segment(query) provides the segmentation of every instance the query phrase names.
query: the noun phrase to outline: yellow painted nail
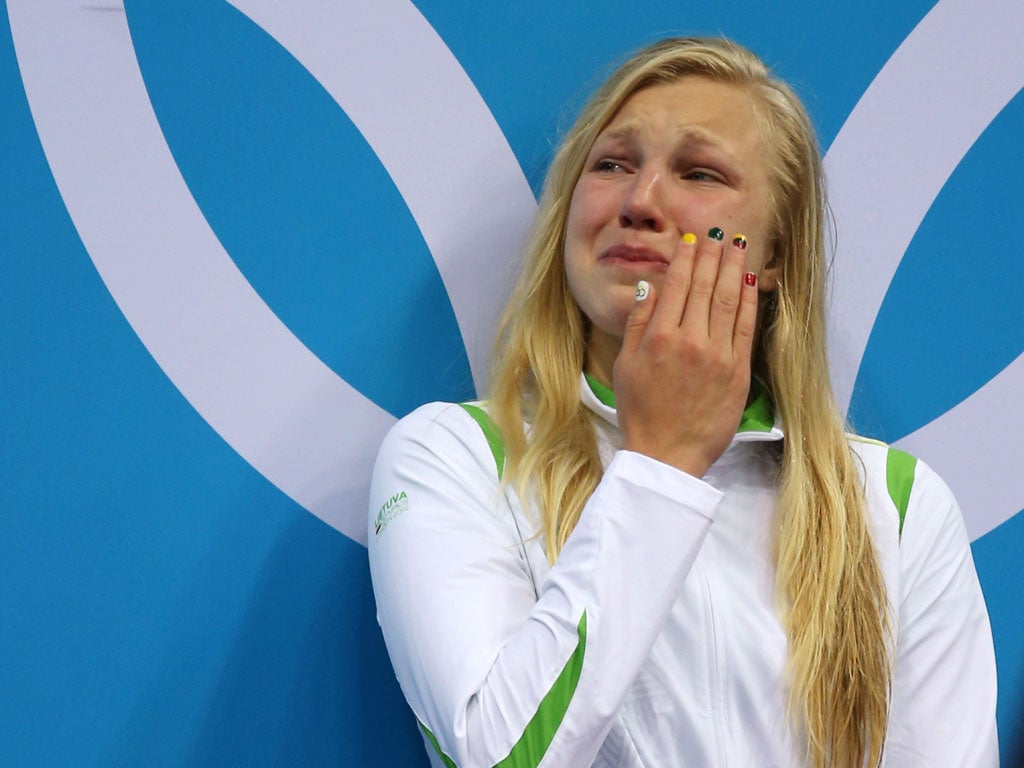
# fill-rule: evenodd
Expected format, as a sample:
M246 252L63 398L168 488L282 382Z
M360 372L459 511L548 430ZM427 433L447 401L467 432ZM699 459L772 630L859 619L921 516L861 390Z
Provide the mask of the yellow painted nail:
M739 249L746 249L747 245L747 238L741 234L736 234L733 239L732 242L735 247Z
M691 245L696 243L697 239L696 235L690 232L687 232L682 235L682 241L687 244Z

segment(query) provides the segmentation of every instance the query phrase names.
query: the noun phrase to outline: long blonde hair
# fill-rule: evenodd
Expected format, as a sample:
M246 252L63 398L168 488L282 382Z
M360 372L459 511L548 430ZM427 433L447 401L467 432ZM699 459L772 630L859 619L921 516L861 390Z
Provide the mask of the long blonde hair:
M777 502L776 585L789 650L789 713L795 731L805 734L808 764L815 767L857 768L880 763L887 723L891 679L890 630L885 586L866 523L863 490L830 385L825 344L825 191L819 150L810 120L796 95L747 49L722 39L679 38L661 41L637 53L613 73L585 107L558 150L548 174L522 272L503 316L495 351L488 408L506 438L506 480L526 494L528 486L539 498L548 557L553 563L602 475L591 416L579 399L579 378L585 359L588 322L570 293L562 262L569 202L594 139L630 96L644 88L696 75L747 89L753 99L773 184L770 202L779 285L763 308L760 346L754 357L769 385L785 429ZM527 440L523 422L531 424Z

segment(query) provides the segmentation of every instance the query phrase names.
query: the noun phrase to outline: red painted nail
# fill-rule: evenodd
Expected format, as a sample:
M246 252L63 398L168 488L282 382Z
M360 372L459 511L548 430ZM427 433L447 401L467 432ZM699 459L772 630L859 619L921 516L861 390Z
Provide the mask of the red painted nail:
M745 236L741 234L737 234L733 239L732 242L735 247L739 249L746 249L747 245L747 240Z
M755 273L751 272L747 272L744 277L744 281L746 285L751 286L756 286L757 281L757 277Z

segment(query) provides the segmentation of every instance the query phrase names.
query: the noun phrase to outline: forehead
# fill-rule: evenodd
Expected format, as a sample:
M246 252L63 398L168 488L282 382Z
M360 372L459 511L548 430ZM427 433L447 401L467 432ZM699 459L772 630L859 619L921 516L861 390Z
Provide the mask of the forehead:
M717 145L738 159L751 160L763 157L765 148L752 93L748 88L712 80L698 76L687 76L671 83L649 86L631 95L601 132L601 136L615 135L634 136L643 139L676 140Z

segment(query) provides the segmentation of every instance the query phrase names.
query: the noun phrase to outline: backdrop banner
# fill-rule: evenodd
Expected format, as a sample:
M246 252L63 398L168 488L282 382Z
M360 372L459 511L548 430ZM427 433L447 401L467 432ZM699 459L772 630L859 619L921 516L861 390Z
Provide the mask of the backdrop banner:
M3 173L0 419L8 436L0 446L0 765L427 766L422 741L392 674L376 621L365 553L368 479L379 440L394 421L426 401L471 399L484 389L491 341L554 144L610 65L645 43L672 34L726 34L758 52L805 99L821 138L834 221L830 344L837 395L855 429L921 456L950 484L962 505L992 620L999 672L999 732L1004 766L1024 765L1024 577L1017 565L1024 551L1024 263L1013 233L1024 219L1024 45L1024 4L1002 0L867 0L859 4L650 1L543 3L307 0L7 0L0 26L0 163Z

